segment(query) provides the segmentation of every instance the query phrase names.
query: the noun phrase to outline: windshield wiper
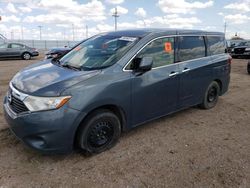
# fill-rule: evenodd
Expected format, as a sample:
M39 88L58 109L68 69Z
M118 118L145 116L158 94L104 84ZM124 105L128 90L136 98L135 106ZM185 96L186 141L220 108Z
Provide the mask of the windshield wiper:
M74 70L82 71L80 70L82 70L81 67L77 67L67 64L63 64L60 66L64 67Z
M57 58L54 58L50 61L53 63L57 63L55 64L61 65L61 61Z
M105 66L91 67L83 66L81 69L85 71L96 70L104 69L110 66L111 65L109 65Z

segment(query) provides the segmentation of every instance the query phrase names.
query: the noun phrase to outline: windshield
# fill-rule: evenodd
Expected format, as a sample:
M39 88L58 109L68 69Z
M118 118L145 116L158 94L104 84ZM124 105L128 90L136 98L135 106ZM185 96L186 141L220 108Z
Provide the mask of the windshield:
M81 70L87 70L100 69L111 66L119 60L137 41L138 43L138 38L134 37L116 36L100 35L89 39L72 49L69 53L62 57L61 62L62 66L69 66L77 68Z
M248 43L246 42L241 42L236 45L234 46L244 46Z

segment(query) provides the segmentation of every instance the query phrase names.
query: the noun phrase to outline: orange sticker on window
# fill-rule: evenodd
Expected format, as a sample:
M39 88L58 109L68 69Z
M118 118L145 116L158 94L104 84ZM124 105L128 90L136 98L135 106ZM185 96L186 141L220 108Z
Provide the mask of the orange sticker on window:
M78 51L82 48L79 46L78 46L74 48L74 51Z
M166 42L165 45L165 51L169 53L170 52L172 51L172 46L171 42Z

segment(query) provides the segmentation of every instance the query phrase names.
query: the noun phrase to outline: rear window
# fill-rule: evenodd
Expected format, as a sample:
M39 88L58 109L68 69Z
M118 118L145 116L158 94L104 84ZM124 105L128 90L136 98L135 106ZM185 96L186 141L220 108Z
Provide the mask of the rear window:
M183 37L179 37L179 49L178 53L179 57L179 61L185 61L200 58L205 57L206 53L206 50L203 36L181 36Z
M210 51L211 55L213 55L225 53L225 41L223 36L207 36L208 44Z

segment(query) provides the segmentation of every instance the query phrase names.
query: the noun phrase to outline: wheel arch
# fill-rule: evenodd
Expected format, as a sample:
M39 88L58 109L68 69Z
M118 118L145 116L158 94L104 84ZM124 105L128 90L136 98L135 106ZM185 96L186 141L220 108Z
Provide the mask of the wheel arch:
M29 57L32 57L32 55L29 51L25 51L21 53L21 57L23 58L23 56L26 52L27 53L31 56Z
M32 55L29 51L26 51L22 52L22 56L24 53L30 53L28 54Z
M223 89L223 85L221 80L220 79L216 79L213 81L217 82L220 88L220 96L222 93Z
M89 111L82 119L75 130L74 135L74 146L76 146L77 133L78 133L80 127L85 120L92 114L98 110L103 109L104 109L108 110L112 112L119 118L121 125L121 131L123 132L127 130L128 129L126 125L127 121L126 115L124 110L120 107L116 105L112 104L105 104L107 105L102 105L94 108Z

